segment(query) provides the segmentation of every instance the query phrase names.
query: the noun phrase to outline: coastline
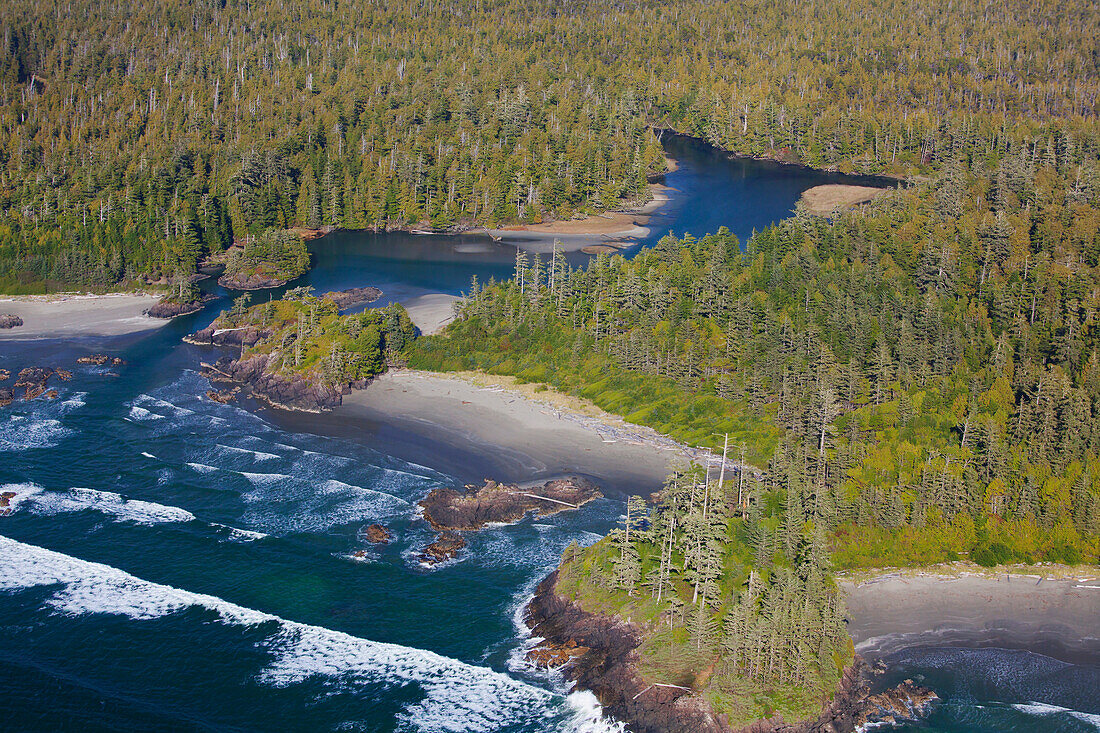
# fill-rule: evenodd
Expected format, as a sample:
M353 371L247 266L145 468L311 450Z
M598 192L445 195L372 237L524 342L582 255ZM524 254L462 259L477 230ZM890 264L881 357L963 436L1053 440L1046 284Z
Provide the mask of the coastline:
M905 648L919 646L1022 649L1065 660L1100 660L1100 568L1088 566L1014 566L990 569L961 564L909 570L864 571L838 575L837 579L848 605L849 630L858 653L869 659L878 659Z
M495 466L497 480L520 481L571 473L592 477L603 490L610 487L612 495L648 494L662 487L672 459L685 456L685 448L649 430L616 421L593 406L585 411L582 401L547 391L534 393L535 385L512 385L507 379L471 373L441 374L408 370L392 370L376 378L366 389L353 391L330 416L338 422L359 419L402 429L405 433L426 436L437 453L446 448L481 453ZM625 438L628 428L635 428L632 439ZM530 396L523 393L522 388L530 389Z
M144 313L159 301L159 297L145 293L130 292L104 295L71 293L50 295L18 296L0 296L0 314L10 314L22 317L24 324L15 328L0 330L0 340L37 339L89 336L114 336L154 329L166 324L169 320L150 317Z

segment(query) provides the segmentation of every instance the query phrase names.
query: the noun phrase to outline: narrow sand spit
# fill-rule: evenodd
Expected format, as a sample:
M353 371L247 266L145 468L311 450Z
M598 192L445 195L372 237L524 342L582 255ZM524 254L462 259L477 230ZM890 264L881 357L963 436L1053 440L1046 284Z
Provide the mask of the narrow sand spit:
M1100 657L1100 573L1095 569L1040 567L1011 573L991 571L942 575L910 571L887 574L860 581L842 579L840 585L847 598L849 628L858 652L873 659L910 646L949 646L1022 648L1058 657L1082 655Z
M827 184L810 188L803 192L801 200L812 214L826 215L833 213L838 210L869 201L891 189L875 187L835 184Z
M110 295L64 295L0 298L0 314L10 314L22 317L24 324L18 327L0 330L0 340L28 338L50 338L80 336L112 336L161 327L168 320L152 318L143 313L159 299L151 295L139 294L114 294Z

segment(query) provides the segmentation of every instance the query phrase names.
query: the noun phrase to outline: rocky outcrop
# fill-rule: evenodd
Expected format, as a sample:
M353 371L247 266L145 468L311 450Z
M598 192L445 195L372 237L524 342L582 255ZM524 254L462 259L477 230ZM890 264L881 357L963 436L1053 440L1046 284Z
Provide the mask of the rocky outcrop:
M239 328L225 329L217 328L213 325L183 338L185 342L197 345L218 346L253 346L264 338L270 337L273 331L249 324Z
M5 369L0 369L0 382L8 380L10 377L10 372Z
M348 289L341 291L334 291L325 293L321 297L329 300L336 304L338 310L343 311L358 305L369 303L379 299L383 295L382 291L374 287L361 287Z
M686 688L651 683L638 672L638 649L643 639L643 629L618 617L587 612L576 603L556 592L557 571L542 581L525 612L525 621L534 634L546 640L528 654L534 664L540 662L566 664L564 676L594 693L609 714L626 723L633 733L848 733L870 723L912 719L924 714L937 695L909 681L883 692L871 694L860 657L846 669L834 697L816 718L789 724L779 718L764 720L736 729L714 714L705 699Z
M513 484L500 484L488 478L481 488L468 485L464 494L449 488L434 490L419 504L428 523L437 531L466 531L477 530L490 523L515 523L532 511L538 516L545 516L576 508L602 496L595 485L583 478L569 477L546 482L542 487L525 489Z
M32 400L43 394L46 390L48 381L55 376L62 381L67 381L72 378L72 374L66 370L40 367L28 367L20 371L14 386L15 390L24 389L24 400Z
M366 528L365 535L366 540L373 544L388 544L392 539L392 533L385 527L377 523L371 525Z
M458 552L466 546L466 542L461 534L454 532L441 532L433 542L417 555L417 559L420 563L431 566L452 559L457 556Z
M0 389L0 407L7 407L13 402L15 395L15 389L7 388L5 389Z
M245 291L280 287L286 284L291 278L281 278L266 274L241 272L243 273L223 274L218 280L218 284L228 289Z
M366 387L366 380L360 380L338 387L312 380L305 375L297 373L287 374L268 370L269 356L261 354L239 360L224 357L213 364L203 364L203 375L213 382L236 383L245 386L251 395L276 407L297 411L316 412L333 409L341 404L343 396L354 388L359 389Z
M207 303L217 298L211 294L206 294L193 300L185 301L175 301L161 300L149 308L146 312L150 317L168 319L197 312L203 308Z
M11 502L17 495L16 492L6 491L4 492L0 492L0 516L6 516L12 513L13 508Z
M23 320L20 316L9 314L0 314L0 329L9 329L21 326L23 325Z
M235 399L240 390L240 387L234 387L228 390L208 390L205 394L206 397L212 401L222 404L227 404Z
M96 365L101 366L106 365L117 366L126 365L125 361L119 357L115 357L105 354L92 354L92 355L80 357L76 360L78 364L87 365Z

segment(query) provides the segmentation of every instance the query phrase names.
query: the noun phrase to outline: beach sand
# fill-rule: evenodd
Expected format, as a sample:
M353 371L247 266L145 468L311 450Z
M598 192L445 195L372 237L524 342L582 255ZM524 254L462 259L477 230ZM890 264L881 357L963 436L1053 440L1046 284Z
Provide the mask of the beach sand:
M609 442L608 432L597 428L598 418L586 423L570 419L550 401L536 401L494 385L482 386L463 379L412 371L394 371L381 376L365 390L350 394L332 415L341 420L358 420L430 438L433 457L445 462L446 454L454 452L474 452L486 456L486 468L495 474L475 477L511 481L520 481L575 472L593 477L609 495L634 493L646 495L659 489L668 473L669 463L681 453L676 449L623 441Z
M890 190L886 188L837 184L827 184L810 188L803 192L801 201L812 214L825 215L861 203L865 203Z
M555 240L562 251L576 251L594 247L610 249L631 245L634 241L649 236L648 217L670 200L672 189L658 183L649 184L651 198L647 203L637 208L623 211L611 211L582 218L538 224L523 225L484 231L501 241L532 252L552 253Z
M140 294L117 294L109 295L29 296L0 299L0 313L20 316L24 322L23 326L0 330L0 340L30 338L49 338L79 336L109 336L125 334L163 326L167 320L148 317L142 313L158 301L157 297Z
M424 335L435 334L453 319L453 303L461 299L459 297L445 294L434 293L417 296L400 302L406 309L411 319Z
M1100 573L1094 568L1033 568L1024 573L960 573L952 576L910 571L885 575L860 582L841 580L840 587L847 597L849 632L860 654L873 660L904 648L917 646L1014 648L1028 650L1067 660L1100 658Z

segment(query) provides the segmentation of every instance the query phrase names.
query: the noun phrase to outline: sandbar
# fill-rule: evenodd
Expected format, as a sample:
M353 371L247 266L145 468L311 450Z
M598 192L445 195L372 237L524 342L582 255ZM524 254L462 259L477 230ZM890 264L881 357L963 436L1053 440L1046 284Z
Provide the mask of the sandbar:
M811 214L827 215L842 209L862 203L866 203L890 190L889 188L836 184L826 184L813 187L803 192L801 200Z

